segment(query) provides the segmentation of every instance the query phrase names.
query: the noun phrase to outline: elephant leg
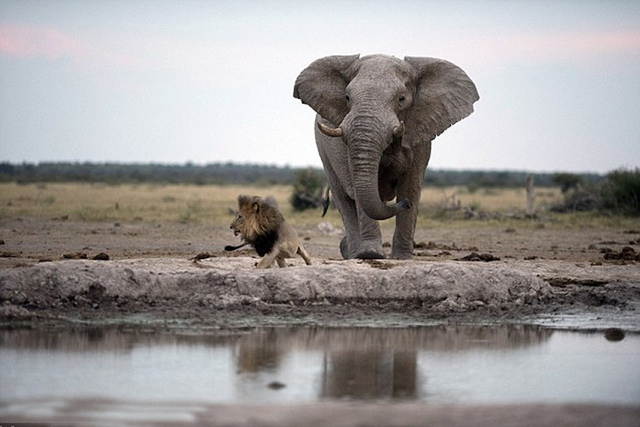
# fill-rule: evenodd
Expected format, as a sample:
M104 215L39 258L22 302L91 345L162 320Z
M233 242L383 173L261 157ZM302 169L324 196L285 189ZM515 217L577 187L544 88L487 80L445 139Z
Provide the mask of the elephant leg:
M358 246L355 250L354 258L363 259L378 259L385 258L384 252L382 246L381 231L378 221L372 219L366 215L362 209L358 207L359 237L359 241Z
M356 258L363 259L376 259L385 258L384 252L382 248L380 227L377 221L367 216L354 200L349 197L338 182L335 188L331 182L334 201L339 209L345 230L345 235L340 244L340 248L343 258L348 259Z
M346 235L341 239L340 244L340 252L344 259L349 259L349 240L347 236Z
M347 157L346 147L343 141L338 138L330 138L316 132L316 141L318 149L329 184L331 190L333 201L339 210L345 231L345 235L340 244L341 255L346 259L354 258L358 247L360 246L360 229L355 201L349 194L347 187L350 187L350 181L351 177L348 165L345 161Z
M342 220L345 231L345 235L341 241L340 246L341 255L346 259L354 258L356 251L360 244L360 229L357 211L355 201L349 197L341 183L337 179L333 179L327 168L325 166L334 202L338 209Z
M421 196L421 186L426 168L430 155L430 146L425 146L417 158L423 160L413 168L414 173L406 177L398 186L398 199L409 199L413 205L408 209L399 213L396 217L396 225L393 238L391 257L398 259L410 259L413 255L414 237L419 204Z
M418 210L417 207L418 201L416 201L414 205L409 209L399 213L396 218L396 225L393 238L391 257L397 259L411 259L413 255L414 239L415 228Z
M345 235L341 241L340 248L343 258L348 259L355 258L361 241L359 230L360 230L360 226L355 202L346 196L344 199L340 200L336 197L335 202L340 212L345 230Z

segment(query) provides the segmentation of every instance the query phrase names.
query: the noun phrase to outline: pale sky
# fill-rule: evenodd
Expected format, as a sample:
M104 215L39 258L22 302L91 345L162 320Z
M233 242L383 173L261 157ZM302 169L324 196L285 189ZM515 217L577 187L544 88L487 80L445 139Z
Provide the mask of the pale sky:
M396 56L426 56L448 59L464 69L475 82L481 97L473 114L435 139L430 168L590 172L604 173L619 167L640 167L640 1L636 0L440 0L236 1L214 0L0 0L0 161L20 162L65 161L186 163L234 162L297 166L321 166L313 137L314 112L292 96L296 76L315 59L329 55L385 53Z

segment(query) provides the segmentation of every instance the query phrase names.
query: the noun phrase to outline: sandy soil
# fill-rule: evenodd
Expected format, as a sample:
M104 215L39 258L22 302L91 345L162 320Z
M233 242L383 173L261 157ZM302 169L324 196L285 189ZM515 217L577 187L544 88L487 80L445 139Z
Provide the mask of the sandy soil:
M372 426L403 427L427 425L457 427L511 426L517 427L562 426L599 426L636 427L640 418L640 407L577 404L485 405L437 405L414 403L394 403L386 402L370 403L325 401L318 403L297 405L255 404L242 405L204 404L193 402L167 402L142 404L134 402L119 402L86 399L76 401L56 402L56 407L67 414L60 419L50 416L45 422L36 417L12 416L12 423L32 423L43 422L47 425L96 426L118 425L156 427L176 426L207 427L213 426L310 427L321 426L354 427ZM108 418L105 414L117 413L125 416ZM95 413L103 415L97 420L91 416Z
M23 219L0 220L0 268L30 265L45 260L59 260L83 256L90 258L102 252L107 253L111 259L123 259L157 257L192 257L202 252L208 252L214 256L237 256L238 252L227 252L223 251L224 245L240 243L228 228L185 224L170 224L154 225L146 223L81 223L53 220ZM482 227L420 229L416 231L415 239L417 246L414 252L416 260L443 260L460 258L473 252L488 253L504 260L557 260L566 262L630 264L637 260L637 249L640 244L640 222L637 229L628 230L605 228L556 229L542 227L534 229L506 227L502 229L494 227ZM305 245L312 256L318 259L341 259L338 246L341 236L338 229L333 233L322 232L318 229L309 229L298 232L305 238ZM634 255L623 259L614 257L625 247L632 247ZM391 236L389 231L383 235L384 242L390 242ZM606 253L614 254L605 260Z

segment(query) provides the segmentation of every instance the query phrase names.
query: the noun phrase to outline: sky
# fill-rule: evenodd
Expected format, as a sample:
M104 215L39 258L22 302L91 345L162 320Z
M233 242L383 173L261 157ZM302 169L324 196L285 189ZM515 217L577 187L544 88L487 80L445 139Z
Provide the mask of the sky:
M376 54L435 57L449 60L464 69L476 85L481 96L474 113L434 140L430 168L444 169L509 170L540 172L586 172L605 173L618 168L640 167L640 0L362 0L249 1L203 0L0 0L0 162L34 163L55 161L196 164L231 162L298 167L321 166L313 135L314 111L293 97L293 85L298 74L315 59L329 55Z

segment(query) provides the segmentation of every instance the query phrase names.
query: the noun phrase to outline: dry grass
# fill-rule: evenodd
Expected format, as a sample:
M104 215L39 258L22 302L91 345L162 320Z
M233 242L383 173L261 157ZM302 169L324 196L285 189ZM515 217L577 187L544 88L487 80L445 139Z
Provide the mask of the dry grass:
M156 185L152 184L120 185L64 183L28 184L2 183L0 187L0 218L32 217L41 218L58 218L73 221L99 222L104 221L126 222L141 221L154 223L173 222L225 225L231 222L229 210L237 206L237 194L245 194L275 197L286 217L296 226L302 228L315 228L320 221L328 221L337 227L342 224L336 209L330 209L326 217L321 219L319 209L293 213L288 200L291 193L291 186L252 187L236 186ZM475 211L510 213L520 213L524 211L526 198L524 189L483 189L470 193L463 187L444 188L424 188L422 197L418 227L436 227L443 224L463 227L491 226L497 223L502 227L507 220L477 221L465 221L460 214L466 207ZM634 226L623 218L605 218L587 214L555 216L552 224L571 227L591 224L628 227ZM542 189L537 192L537 206L541 209L561 200L561 193L551 189ZM392 228L394 223L393 219L382 222L383 228ZM464 208L453 215L448 209L458 205Z
M470 192L464 187L448 187L444 188L429 188L423 189L422 194L421 207L429 209L436 209L446 207L453 207L457 205L477 211L483 210L489 212L515 212L524 211L526 206L526 193L524 188L518 189L510 188L500 189L488 188ZM547 188L536 191L536 202L538 207L548 207L552 204L562 200L562 195L558 189L550 189Z
M246 187L224 186L149 185L119 185L60 183L22 185L21 184L0 184L0 217L26 216L54 218L64 218L74 221L138 221L161 222L216 222L216 218L228 217L228 209L237 206L236 198L239 193L253 190ZM274 187L269 189L279 200L286 197L287 188Z

